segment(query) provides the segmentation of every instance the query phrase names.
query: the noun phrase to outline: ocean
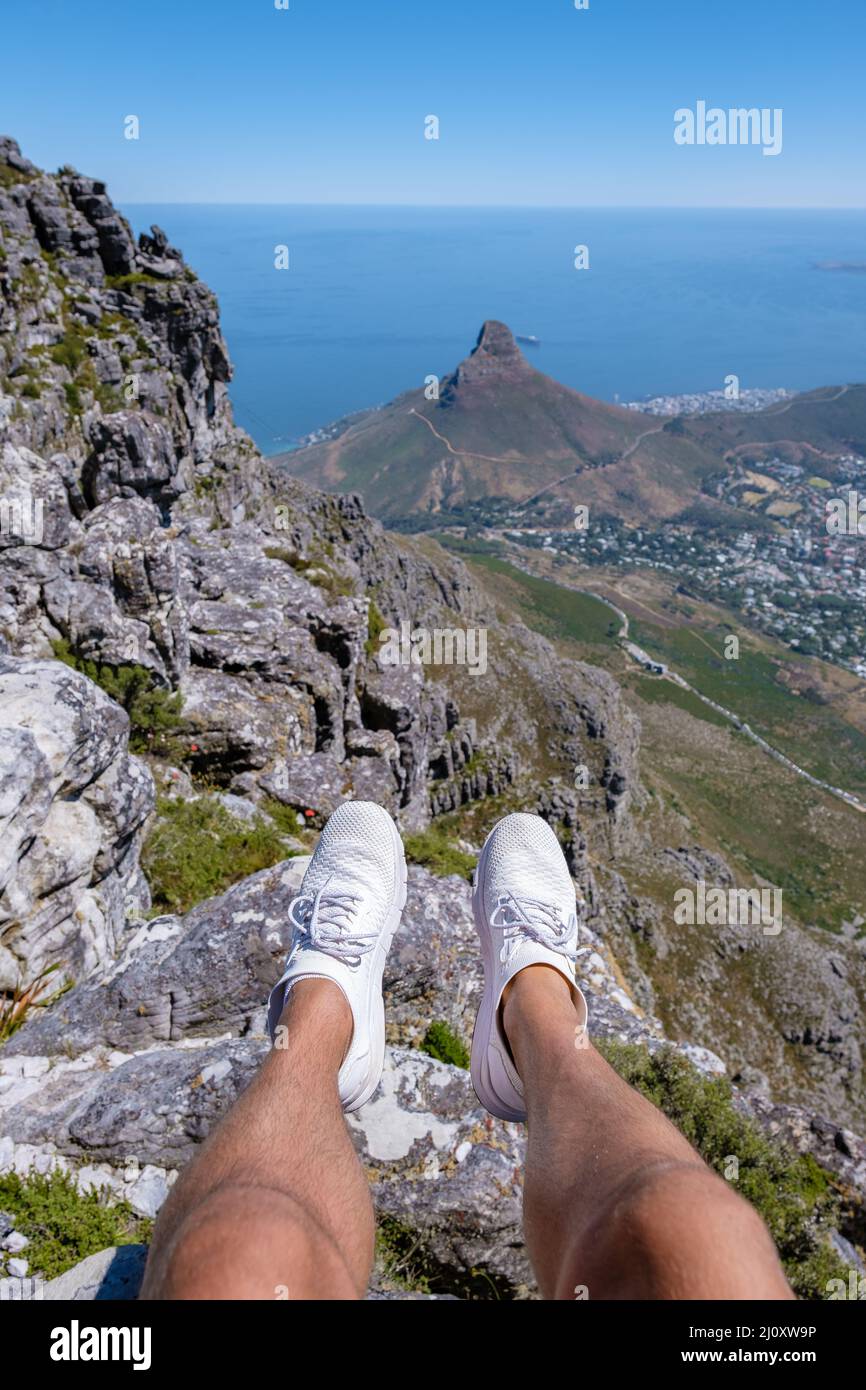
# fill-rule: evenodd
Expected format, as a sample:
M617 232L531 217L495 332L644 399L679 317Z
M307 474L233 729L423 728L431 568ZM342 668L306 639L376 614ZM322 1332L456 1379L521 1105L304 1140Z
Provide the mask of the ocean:
M444 376L470 351L485 318L503 319L515 333L540 338L540 346L524 348L533 365L573 388L608 401L720 389L729 374L738 375L741 387L805 389L866 378L866 272L818 269L823 262L866 267L866 211L623 210L140 204L123 207L136 233L157 222L217 295L235 374L231 392L236 418L266 454L288 449L306 434L350 412L384 403L433 374ZM575 247L588 247L589 269L575 270ZM289 269L274 269L277 246L288 247Z

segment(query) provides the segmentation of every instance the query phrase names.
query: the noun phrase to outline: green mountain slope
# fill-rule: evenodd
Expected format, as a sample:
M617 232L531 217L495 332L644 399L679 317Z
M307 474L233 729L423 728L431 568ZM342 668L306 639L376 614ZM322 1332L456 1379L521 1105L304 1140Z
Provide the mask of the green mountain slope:
M760 412L660 418L613 406L565 387L531 367L504 323L487 321L471 354L438 384L438 398L427 399L432 387L408 391L381 409L365 412L333 425L326 437L300 450L277 456L276 463L298 478L332 490L361 492L371 512L393 523L428 514L453 513L473 504L500 505L545 525L567 524L577 503L636 523L676 516L701 496L704 480L736 461L774 456L818 462L846 452L866 452L866 386L826 387Z
M405 393L383 409L354 418L335 437L279 458L293 475L332 488L360 490L373 513L394 520L416 512L445 510L491 496L523 501L567 474L611 465L633 447L649 424L643 415L601 403L563 386L529 366L506 326L492 321L484 324L474 351L439 386L438 399L427 399L424 388Z

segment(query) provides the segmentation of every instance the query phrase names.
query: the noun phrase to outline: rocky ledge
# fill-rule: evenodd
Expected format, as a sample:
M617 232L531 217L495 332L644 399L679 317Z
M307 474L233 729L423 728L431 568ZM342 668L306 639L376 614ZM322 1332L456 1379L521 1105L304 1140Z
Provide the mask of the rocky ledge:
M82 1187L103 1187L144 1216L155 1216L177 1173L255 1072L267 1050L264 1001L287 946L286 908L308 861L297 857L256 875L180 919L131 920L111 974L77 986L42 1017L26 1023L0 1055L0 1172L68 1168ZM409 899L384 978L390 1042L382 1082L372 1101L348 1120L357 1151L368 1174L380 1220L410 1232L439 1283L468 1298L482 1275L499 1297L531 1295L534 1285L520 1235L524 1127L495 1120L479 1106L466 1071L418 1050L430 1019L442 1020L457 1038L469 1039L482 984L468 883L411 867ZM769 1131L824 1164L847 1193L846 1231L862 1238L866 1167L866 1145L854 1136L795 1109L743 1095L738 1102ZM642 1015L616 978L616 967L599 939L588 932L583 976L594 1038L638 1043L654 1051L666 1045L657 1022ZM678 1049L703 1076L722 1076L724 1063L703 1048Z

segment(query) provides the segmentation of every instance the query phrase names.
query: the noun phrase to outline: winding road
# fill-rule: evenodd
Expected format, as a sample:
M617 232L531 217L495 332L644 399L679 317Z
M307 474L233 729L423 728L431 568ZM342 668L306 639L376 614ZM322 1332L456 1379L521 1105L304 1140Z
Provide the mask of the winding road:
M412 407L407 412L425 423L437 439L442 443L453 456L458 457L478 458L486 461L506 463L512 465L521 461L514 457L508 458L486 455L465 450L459 450L454 448L445 436L436 429L430 420Z
M734 712L703 694L678 673L666 666L665 674L654 678L661 680L668 680L687 691L727 720L740 732L744 734L777 761L814 786L840 799L861 813L866 813L866 805L852 794L809 773L762 737ZM618 638L619 644L635 664L643 666L630 649L628 615L614 603L598 593L581 589L575 591L597 599L613 610L622 621Z
M854 795L809 773L766 740L736 713L706 696L678 673L665 664L665 674L652 677L658 680L667 680L690 693L704 704L726 719L739 732L744 734L770 756L813 786L841 800L861 813L866 813L866 805ZM612 601L598 592L550 579L557 586L594 599L602 603L614 612L620 620L620 630L617 636L618 644L636 666L645 669L644 665L634 654L634 644L630 641L629 615Z
M477 458L486 461L513 465L527 461L514 457L491 456L466 450L457 449L450 442L432 423L429 419L412 406L407 413L422 421L453 457ZM599 468L613 467L627 460L636 450L644 439L660 432L664 429L667 419L640 433L623 453L609 463L596 465ZM521 509L526 507L538 498L578 475L584 468L579 463L578 466L535 492L521 502L514 502L515 509Z

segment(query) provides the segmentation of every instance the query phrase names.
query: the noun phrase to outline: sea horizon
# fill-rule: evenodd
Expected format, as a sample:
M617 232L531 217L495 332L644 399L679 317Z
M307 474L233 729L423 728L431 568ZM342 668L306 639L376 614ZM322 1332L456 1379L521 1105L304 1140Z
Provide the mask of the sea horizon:
M689 212L776 213L799 212L806 213L865 213L866 205L832 205L820 206L793 204L672 204L558 203L554 204L532 203L362 202L283 201L160 200L118 200L119 209L146 209L156 206L162 207L293 208L424 209L444 211L463 210L573 211L578 210L628 212Z
M378 406L451 371L470 352L485 319L501 319L517 334L541 340L524 349L532 365L572 388L609 402L642 401L656 396L707 393L735 374L742 389L810 390L860 379L866 351L866 276L817 269L823 263L862 265L866 240L866 209L543 207L469 205L132 202L122 205L136 233L158 223L217 297L235 375L229 388L237 419L265 454L284 452L340 418ZM589 270L574 269L576 247L588 247ZM276 247L288 248L289 269L275 269Z

